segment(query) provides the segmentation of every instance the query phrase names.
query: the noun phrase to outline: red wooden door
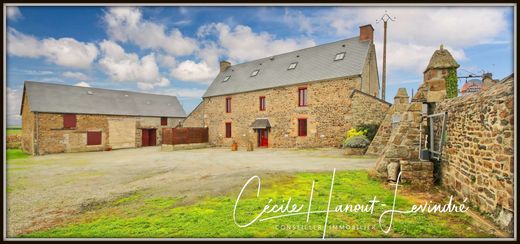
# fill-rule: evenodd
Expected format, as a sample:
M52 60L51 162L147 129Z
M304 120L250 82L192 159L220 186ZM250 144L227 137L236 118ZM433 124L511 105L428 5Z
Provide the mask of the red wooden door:
M258 129L259 142L259 146L262 147L268 147L268 131L265 129L260 129L259 131Z
M148 146L149 146L149 130L147 129L142 129L142 145L143 147Z
M149 132L149 146L155 146L156 144L156 129L150 129Z

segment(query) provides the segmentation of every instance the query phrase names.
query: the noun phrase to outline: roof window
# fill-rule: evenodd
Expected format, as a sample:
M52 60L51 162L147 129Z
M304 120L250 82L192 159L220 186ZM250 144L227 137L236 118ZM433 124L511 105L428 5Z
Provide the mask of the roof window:
M343 52L336 54L336 55L334 59L334 61L336 61L343 60L345 56L345 52Z
M231 76L226 76L223 80L223 82L225 82L229 80Z
M250 77L252 77L256 76L259 72L259 70L255 70L251 73Z
M290 64L288 68L288 70L290 70L295 69L298 63L299 62L294 62Z

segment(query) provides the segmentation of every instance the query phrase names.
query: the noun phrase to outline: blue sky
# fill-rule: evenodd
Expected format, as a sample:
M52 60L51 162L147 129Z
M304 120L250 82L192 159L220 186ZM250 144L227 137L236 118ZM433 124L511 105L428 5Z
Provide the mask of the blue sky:
M391 102L398 88L405 87L410 94L422 81L422 73L434 51L442 44L451 52L460 65L459 76L492 71L494 78L502 78L513 73L513 7L278 7L109 7L12 7L7 7L7 120L9 125L20 124L19 110L24 81L29 80L174 95L178 96L187 114L201 101L201 96L218 72L219 60L229 60L233 64L333 41L358 36L360 25L371 24L375 27L375 40L380 74L382 59L382 25L375 22L386 10L398 19L389 23L387 54L387 100ZM465 81L459 80L459 88Z

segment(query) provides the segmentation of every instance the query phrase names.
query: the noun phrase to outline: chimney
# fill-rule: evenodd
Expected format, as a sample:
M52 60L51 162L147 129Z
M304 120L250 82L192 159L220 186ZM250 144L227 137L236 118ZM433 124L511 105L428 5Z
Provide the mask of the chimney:
M492 73L484 73L482 77L483 85L486 86L490 86L494 84L495 83L493 79L492 78Z
M360 38L359 36L360 41L373 41L373 35L374 29L371 24L367 24L369 25L360 26Z
M225 70L231 66L231 63L225 60L221 60L223 61L220 61L220 72L224 72Z

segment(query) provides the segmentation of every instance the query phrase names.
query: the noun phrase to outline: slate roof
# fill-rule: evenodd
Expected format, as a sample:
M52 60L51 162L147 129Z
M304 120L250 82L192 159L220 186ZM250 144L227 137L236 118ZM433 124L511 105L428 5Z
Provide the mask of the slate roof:
M358 36L347 39L338 41L264 58L231 66L224 71L218 74L203 96L208 97L231 94L297 84L312 81L316 81L351 76L360 75L368 55L370 45L370 41L360 41ZM344 60L334 61L335 55L345 51L345 55ZM294 62L298 62L295 69L288 70L289 65ZM251 73L256 70L260 70L256 76L251 77ZM227 76L230 76L229 80L223 81Z
M59 84L26 81L24 84L24 93L27 93L29 101L29 107L32 112L68 113L85 114L122 115L139 116L168 117L186 117L186 113L176 96L151 94L126 91L84 87Z

